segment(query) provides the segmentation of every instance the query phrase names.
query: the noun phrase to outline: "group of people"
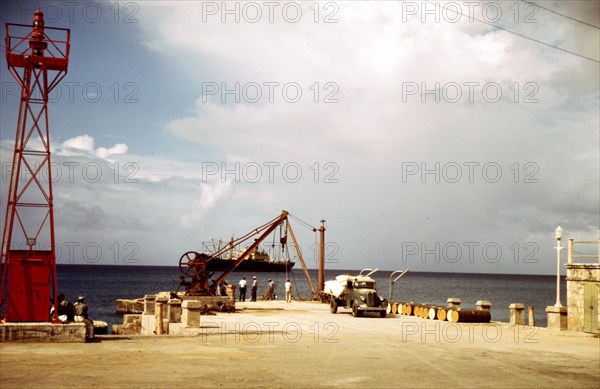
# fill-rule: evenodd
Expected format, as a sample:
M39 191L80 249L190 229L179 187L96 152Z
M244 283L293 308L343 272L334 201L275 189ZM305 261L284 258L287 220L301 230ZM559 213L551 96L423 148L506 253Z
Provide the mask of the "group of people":
M85 302L85 296L81 294L77 297L75 304L72 303L66 300L64 293L57 296L57 310L58 308L57 316L60 321L64 323L75 322L83 322L86 327L86 341L92 341L94 338L94 326L93 321L89 318L88 313L89 308ZM51 317L54 313L54 306L51 307Z
M245 301L246 299L246 293L248 284L246 280L246 277L242 277L242 278L239 282L239 301ZM257 278L258 277L254 276L253 277L251 288L251 301L256 301L257 299L257 295L258 283Z
M266 293L261 297L266 300L276 300L277 296L275 291L276 285L271 278L268 278L268 283ZM246 277L242 277L242 278L239 282L239 301L244 302L246 299L247 284ZM257 294L258 284L257 277L253 276L251 288L251 301L257 301ZM285 283L286 302L291 303L292 299L291 283L288 278Z

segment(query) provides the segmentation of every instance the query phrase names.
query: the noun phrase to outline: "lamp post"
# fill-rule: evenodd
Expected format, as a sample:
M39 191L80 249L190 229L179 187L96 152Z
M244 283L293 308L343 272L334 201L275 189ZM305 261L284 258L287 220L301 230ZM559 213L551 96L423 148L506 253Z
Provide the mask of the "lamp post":
M398 279L399 279L406 274L409 270L410 269L407 269L403 271L399 270L395 271L390 274L389 283L389 292L388 303L391 303L393 295L393 286ZM402 273L399 276L392 280L393 276L398 273Z
M555 238L557 242L556 248L557 252L557 276L556 295L557 293L555 308L561 308L562 306L560 299L560 252L563 248L561 245L561 241L563 232L562 227L558 226L555 231Z

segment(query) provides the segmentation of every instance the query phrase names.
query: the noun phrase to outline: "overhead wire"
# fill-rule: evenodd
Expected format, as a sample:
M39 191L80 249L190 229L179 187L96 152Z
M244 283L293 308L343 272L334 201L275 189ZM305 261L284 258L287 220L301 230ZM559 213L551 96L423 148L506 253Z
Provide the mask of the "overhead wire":
M600 29L600 27L594 25L583 21L558 12L540 5L538 3L532 2L525 0L520 0L523 2L537 7L560 16L571 20L597 29Z
M447 11L449 10L453 12L477 21L518 36L540 44L562 51L579 57L585 59L598 63L600 63L600 61L596 59L580 54L574 52L539 40L497 25L477 18L471 15L466 15L461 12L451 8L443 6L436 2L435 3L431 0L424 0L428 3L433 4L437 7L439 7Z

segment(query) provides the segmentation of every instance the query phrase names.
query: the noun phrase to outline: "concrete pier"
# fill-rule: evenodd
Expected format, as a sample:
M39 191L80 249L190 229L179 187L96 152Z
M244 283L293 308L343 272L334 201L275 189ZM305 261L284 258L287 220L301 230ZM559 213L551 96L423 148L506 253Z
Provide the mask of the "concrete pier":
M202 315L199 328L190 328L189 336L100 336L100 342L88 344L0 343L0 388L61 387L70 382L85 387L122 387L124 382L130 387L165 387L184 388L189 386L250 388L279 387L341 388L352 387L494 387L597 387L600 339L593 335L568 331L558 332L539 327L515 326L505 323L454 323L428 320L413 316L399 315L382 319L377 316L352 317L351 312L330 313L328 304L295 301L292 305L280 300L237 303L235 312ZM81 361L93 360L93 368ZM398 366L406 367L398 375Z

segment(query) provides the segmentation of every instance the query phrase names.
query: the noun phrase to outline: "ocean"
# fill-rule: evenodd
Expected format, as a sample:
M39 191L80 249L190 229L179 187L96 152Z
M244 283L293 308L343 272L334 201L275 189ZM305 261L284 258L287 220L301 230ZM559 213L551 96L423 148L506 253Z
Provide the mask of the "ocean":
M461 307L468 309L475 309L476 300L487 300L492 303L492 321L509 322L509 307L510 303L521 303L534 307L536 326L545 327L547 322L545 308L549 305L554 305L556 298L556 277L543 275L520 275L453 273L408 272L393 285L393 300L432 304L445 306L448 298L461 298ZM57 265L57 281L59 293L64 293L69 301L74 301L78 294L84 294L90 310L90 317L95 320L106 321L109 325L122 323L122 316L115 313L115 300L139 298L162 291L174 291L177 287L180 271L178 267L167 266L79 265ZM280 299L284 297L283 285L286 280L286 273L265 273L233 272L227 280L235 285L244 275L248 281L255 274L259 282L258 295L262 295L265 290L268 278L272 278L277 286L276 290ZM293 294L302 298L310 298L310 288L302 269L294 269L287 276L293 284ZM378 283L378 294L388 298L390 271L379 271L372 275ZM357 270L326 270L325 280L331 279L340 274L358 274ZM561 302L566 306L566 283L563 275L561 279ZM309 273L316 288L317 278L317 270L310 269Z

